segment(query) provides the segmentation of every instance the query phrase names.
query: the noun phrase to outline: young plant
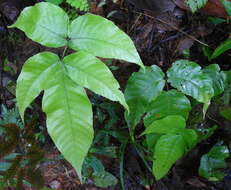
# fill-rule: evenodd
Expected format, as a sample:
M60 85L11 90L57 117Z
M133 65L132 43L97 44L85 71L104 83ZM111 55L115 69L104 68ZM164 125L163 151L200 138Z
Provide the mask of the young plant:
M66 13L59 7L50 3L43 2L24 9L17 20L11 27L16 27L24 31L27 36L34 41L48 47L64 47L64 51L62 57L50 52L41 52L29 58L24 65L20 75L17 81L16 96L21 117L24 118L24 111L39 94L44 91L42 103L42 107L47 117L47 129L56 146L64 156L73 166L81 179L81 174L82 164L90 146L93 138L92 115L92 109L91 104L85 92L84 87L89 89L96 93L113 101L118 101L128 110L123 94L119 89L119 85L108 68L98 57L119 59L135 63L143 67L142 62L131 39L123 32L111 22L104 18L91 14L85 14L70 22ZM69 55L65 56L66 48L69 48L78 51Z
M196 63L186 60L177 60L167 72L167 80L176 90L163 91L166 82L164 78L165 75L160 68L155 65L149 67L136 73L133 73L128 82L125 92L125 97L130 108L130 113L125 112L125 118L130 129L133 140L134 140L134 131L136 126L140 121L144 114L146 113L144 119L145 131L141 134L146 136L146 143L149 151L153 153L152 159L153 163L153 173L157 180L158 180L165 176L174 163L203 139L208 137L212 134L216 127L214 127L207 131L206 135L202 135L200 131L193 129L186 129L186 124L191 106L190 101L185 95L192 97L200 103L204 103L203 112L204 116L212 98L220 94L224 91L225 81L226 76L220 69L218 65L210 65L203 69Z

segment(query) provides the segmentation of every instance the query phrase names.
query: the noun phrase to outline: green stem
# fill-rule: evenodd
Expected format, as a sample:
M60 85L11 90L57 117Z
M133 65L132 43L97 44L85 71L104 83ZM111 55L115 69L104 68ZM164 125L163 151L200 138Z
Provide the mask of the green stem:
M125 190L124 179L124 171L123 173L124 169L124 159L125 151L128 141L127 141L123 143L120 148L120 179L122 190Z

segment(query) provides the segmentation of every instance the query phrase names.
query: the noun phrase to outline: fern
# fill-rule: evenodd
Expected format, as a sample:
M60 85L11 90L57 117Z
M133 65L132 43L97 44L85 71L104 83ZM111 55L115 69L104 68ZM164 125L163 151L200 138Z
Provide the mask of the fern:
M89 8L88 0L66 0L67 3L71 5L71 6L76 8L82 11L87 11Z
M208 0L185 0L187 5L189 6L193 13L197 11L199 9L206 5L206 2L207 4Z

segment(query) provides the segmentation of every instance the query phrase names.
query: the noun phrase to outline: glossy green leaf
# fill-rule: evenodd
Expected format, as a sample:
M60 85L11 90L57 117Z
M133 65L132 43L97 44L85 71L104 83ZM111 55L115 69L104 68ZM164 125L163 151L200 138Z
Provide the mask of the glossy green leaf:
M219 56L230 49L231 49L231 38L228 39L216 48L213 53L211 57L211 59L213 59Z
M140 119L142 116L146 111L148 104L159 95L165 85L164 74L158 66L154 65L150 67L146 67L144 71L142 68L139 72L134 72L128 81L125 91L125 98L128 104L130 109L130 114L126 113L126 120L129 126L133 128L134 127L139 123Z
M225 159L229 157L229 151L227 147L228 146L221 146L215 145L208 153L202 156L200 163L199 171L199 175L211 181L217 181L222 180L225 175L225 173L221 170L224 169L226 166Z
M171 115L159 120L154 121L149 127L148 125L146 129L142 134L159 133L166 134L171 133L175 133L179 132L186 127L186 123L185 119L181 116L175 115Z
M110 21L102 17L96 15L90 14L84 14L86 15L80 16L71 23L69 29L69 33L68 35L70 39L68 46L75 50L83 50L88 52L96 56L106 58L112 58L119 59L127 61L138 64L138 65L143 66L142 62L130 37L128 36L115 25Z
M172 90L168 91L162 91L160 95L154 100L150 103L147 109L147 113L148 112L144 119L144 122L146 126L149 126L154 120L171 115L180 115L186 119L188 118L188 114L191 109L190 101L188 99L183 93L179 92L176 90Z
M116 185L118 182L117 178L110 173L106 171L103 172L95 176L93 176L94 184L99 187L106 188L110 186Z
M56 65L52 63L56 63L59 61L59 57L56 55L48 52L44 52L35 55L29 58L25 63L23 67L20 75L18 79L17 80L17 84L16 93L17 103L21 117L24 118L24 112L25 110L30 104L39 94L41 91L45 89L45 87L51 79L50 80L50 76L52 76L56 69Z
M185 142L187 149L187 150L191 150L198 142L198 136L195 130L191 129L185 129L181 130L179 134L182 136Z
M189 6L193 13L197 11L199 9L206 5L206 2L207 4L208 0L185 0L187 5Z
M231 2L227 0L220 0L220 1L223 5L225 9L229 16L231 16Z
M16 27L25 32L25 33L28 37L34 41L39 43L45 46L52 47L61 47L66 45L67 43L67 33L69 21L69 19L66 13L59 7L53 4L45 2L42 2L30 7L25 8L21 13L16 22L16 23L11 26L12 27Z
M226 77L224 73L222 72L220 72L220 68L219 65L215 64L212 64L208 66L203 69L203 73L207 75L208 77L212 79L213 82L214 96L216 96L224 92L225 84L225 79Z
M25 109L38 94L43 90L45 90L43 101L43 109L47 116L47 124L48 132L58 148L64 156L75 168L81 179L81 171L82 163L85 157L93 139L92 118L92 112L91 105L83 88L71 81L66 71L65 67L57 55L48 52L44 52L31 57L25 64L17 82L17 99L20 112L22 116Z
M185 147L186 146L183 138L181 135L173 134L167 134L160 137L160 138L156 144L154 152L154 156L153 171L154 175L156 178L158 180L165 176L168 172L172 166L178 159L182 157L184 153Z
M119 89L120 87L118 83L111 72L105 64L97 58L90 54L86 52L80 51L81 52L71 54L71 55L66 56L63 60L66 66L68 74L73 81L74 81L81 86L85 87L109 99L114 101L118 101L127 109L129 108L128 107L125 101L123 94Z
M77 171L81 180L81 170L84 159L92 142L93 138L92 117L92 111L91 104L83 88L78 86L65 75L65 72L60 63L55 76L56 80L52 87L46 90L45 91L43 99L43 109L47 116L47 124L48 132L55 143L57 147L64 156L74 167Z
M201 103L209 103L214 94L213 86L213 82L212 79L203 73L200 66L197 64L193 62L191 62L187 60L178 60L180 61L176 61L168 71L167 73L168 77L168 82L170 82L172 86L176 88L185 94L191 96Z

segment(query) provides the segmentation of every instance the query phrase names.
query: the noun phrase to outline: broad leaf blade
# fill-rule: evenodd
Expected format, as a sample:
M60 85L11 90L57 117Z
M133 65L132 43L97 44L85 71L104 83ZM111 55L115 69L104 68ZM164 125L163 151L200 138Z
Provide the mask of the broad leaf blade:
M40 3L38 3L34 6L25 8L21 13L16 22L16 23L11 26L12 27L16 27L25 32L25 33L28 37L34 41L39 43L45 46L52 47L61 47L66 45L67 43L66 36L67 38L67 31L68 27L69 19L66 13L59 7L50 3L44 2Z
M80 16L71 23L69 30L69 38L71 39L69 43L69 47L75 50L83 50L88 52L96 56L104 58L112 58L119 59L127 61L138 64L138 65L143 66L142 62L131 39L122 31L115 25L110 21L102 17L96 15L90 14L84 14L86 15Z
M57 147L67 160L73 165L81 180L81 171L83 162L86 155L91 144L93 139L92 116L92 111L91 104L83 88L78 86L65 75L65 71L61 64L59 64L55 75L56 81L51 88L47 89L44 94L43 101L43 109L47 116L47 124L48 132L53 140Z
M172 166L177 160L183 156L185 149L185 143L183 138L181 135L173 134L167 134L160 137L160 138L157 142L156 147L155 145L154 155L153 172L157 180L158 180L165 176L168 172Z
M158 96L163 89L164 85L165 85L164 74L159 67L155 66L147 67L146 66L145 70L141 69L139 72L133 73L129 80L125 90L125 98L128 104L130 109L130 114L126 113L126 120L129 126L133 128L134 127L139 123L140 119L145 112L149 103Z
M179 132L186 127L186 123L185 119L181 116L175 115L171 115L173 116L168 116L162 119L154 121L149 127L148 125L146 129L142 134L159 133L166 134L171 133L175 133Z
M226 77L224 73L220 72L220 68L219 65L215 64L212 64L208 66L204 69L203 68L203 73L205 73L209 77L211 78L213 82L214 96L216 96L224 92L225 84L225 79Z
M148 112L144 119L144 122L146 126L150 125L154 120L171 115L180 115L184 117L186 119L188 118L188 114L191 109L190 101L188 99L183 93L179 92L176 90L171 90L169 91L164 91L154 100L149 104L147 111Z
M68 74L73 81L74 81L78 84L91 90L96 93L101 95L109 99L114 101L118 101L127 109L129 108L128 107L125 101L123 94L119 89L120 87L118 83L111 72L104 63L97 58L87 52L81 51L77 53L75 53L65 57L64 60L63 60L67 68Z
M48 52L44 52L35 55L28 59L25 63L23 67L20 75L17 81L16 94L17 103L21 117L24 118L24 112L25 110L30 104L39 94L40 92L46 88L46 86L53 80L49 78L55 70L55 65L52 63L57 63L59 60L58 56L52 53Z
M231 16L231 2L227 0L220 0L220 1L223 5L225 9L229 16Z
M212 79L203 73L200 66L193 62L191 62L187 60L178 60L180 61L176 61L168 71L167 73L168 77L168 82L170 82L172 86L176 88L185 94L191 96L201 103L208 103L213 96L214 94Z
M211 57L211 59L213 59L219 56L226 51L229 51L227 50L231 49L231 38L228 39L216 48L213 53Z

